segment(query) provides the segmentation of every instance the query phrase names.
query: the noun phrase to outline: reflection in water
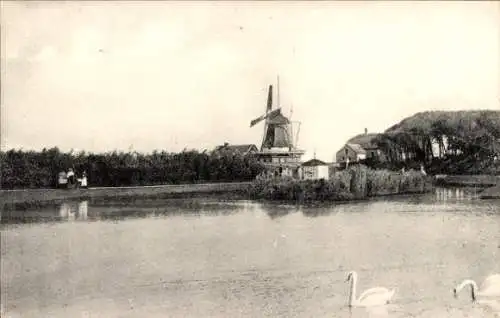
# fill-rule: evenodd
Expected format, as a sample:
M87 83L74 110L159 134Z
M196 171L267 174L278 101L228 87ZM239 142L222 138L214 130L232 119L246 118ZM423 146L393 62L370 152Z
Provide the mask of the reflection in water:
M291 205L286 205L266 204L259 204L258 206L260 210L261 210L267 214L271 219L276 219L290 214L291 213L297 212L298 208L297 206Z
M70 213L71 206L67 203L65 202L61 204L59 208L59 214L61 218L62 219L66 219Z
M251 211L257 208L249 201L221 201L208 198L184 199L151 199L121 200L114 198L107 201L102 199L77 201L49 202L35 205L31 204L0 205L2 212L1 224L9 224L66 221L107 220L117 221L132 218L141 218L171 216L190 216L194 217L209 216L217 216L234 214L242 209L246 209Z
M406 212L422 211L422 205L436 204L448 206L457 203L466 204L459 208L467 213L469 204L489 205L486 200L477 200L477 189L465 188L436 188L434 193L372 198L366 201L350 202L328 202L299 205L293 204L257 203L243 200L239 201L229 201L203 197L186 199L170 198L106 198L78 201L70 201L45 203L41 205L20 204L7 206L0 204L0 223L5 224L66 221L107 220L117 221L132 218L141 218L173 216L189 216L193 217L229 215L237 213L243 209L250 211L262 211L272 220L280 220L291 214L297 213L309 217L327 216L331 214L348 213L361 210L373 205L383 205L387 201L406 206ZM490 208L486 207L492 214L496 213L495 205L489 204Z
M36 224L2 227L2 284L0 292L7 316L17 314L21 317L80 317L85 310L90 316L111 317L337 317L341 318L382 316L395 317L463 317L474 309L466 297L454 299L451 292L458 279L485 275L500 270L500 248L499 244L500 210L498 201L467 200L468 193L454 190L417 196L406 196L346 204L328 204L317 206L274 205L240 201L218 202L209 199L176 201L164 199L135 201L124 203L119 200L67 202L37 208L2 211L2 223L8 218L18 223L49 220L64 221L59 224ZM381 282L387 286L397 286L395 306L354 310L351 315L346 305L348 294L345 282L346 272L354 268L367 279L361 282L360 290ZM77 222L84 219L113 220L130 216L126 222ZM489 317L479 313L473 317Z
M69 202L63 202L59 207L59 215L62 220L74 221L77 220L87 220L88 216L88 201L86 200L84 201L67 203Z
M188 199L184 200L174 199L167 200L163 199L157 200L145 200L141 202L133 202L126 205L121 202L91 204L92 210L91 217L95 219L108 220L122 220L130 218L144 218L168 216L187 216L194 217L230 215L244 208L245 204L227 204L223 202L213 202L209 200L196 200Z
M436 188L435 191L437 201L446 202L452 200L470 200L478 198L477 191L476 189L460 188L454 188L456 189L448 188Z
M88 201L86 200L81 202L80 202L78 206L78 211L79 219L83 220L87 220L88 214Z

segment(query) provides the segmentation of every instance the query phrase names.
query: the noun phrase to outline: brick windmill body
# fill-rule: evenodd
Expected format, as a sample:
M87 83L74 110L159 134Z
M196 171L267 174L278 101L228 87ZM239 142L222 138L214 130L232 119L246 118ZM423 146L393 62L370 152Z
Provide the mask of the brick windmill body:
M300 130L300 122L294 121L293 122L282 114L282 109L279 103L279 86L278 89L278 104L276 109L273 109L273 87L271 84L269 87L266 110L265 114L251 121L250 126L251 127L264 120L264 132L261 147L257 155L259 159L274 175L299 177L299 168L301 164L301 158L306 151L297 148L298 134ZM298 124L297 134L293 136L293 124Z

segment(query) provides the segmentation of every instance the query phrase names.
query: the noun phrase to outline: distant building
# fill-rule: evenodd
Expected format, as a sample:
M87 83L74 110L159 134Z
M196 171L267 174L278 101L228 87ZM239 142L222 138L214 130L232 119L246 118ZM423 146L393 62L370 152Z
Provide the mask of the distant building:
M237 154L236 153L243 155L247 155L249 154L258 152L258 148L253 144L231 145L228 143L224 143L224 145L217 146L214 150L214 152L218 152L221 153L221 152Z
M307 180L307 179L311 180L318 179L325 179L325 180L329 179L329 172L330 166L326 163L320 160L316 159L311 159L301 164L301 178Z
M337 152L336 157L337 162L347 162L345 161L353 162L357 162L361 160L365 160L366 158L366 150L361 147L361 145L348 143L349 144L346 144Z
M347 159L351 162L358 162L366 159L375 158L379 161L385 161L386 159L384 153L380 150L378 146L373 140L379 135L375 133L368 133L366 128L365 133L356 136L348 140L346 144L336 153L336 161L339 163L343 163L347 161Z

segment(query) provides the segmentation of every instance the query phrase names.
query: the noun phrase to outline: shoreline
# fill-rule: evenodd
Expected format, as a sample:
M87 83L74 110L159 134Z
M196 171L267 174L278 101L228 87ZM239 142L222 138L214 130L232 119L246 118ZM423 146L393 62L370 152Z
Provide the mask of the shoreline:
M0 190L0 201L4 204L29 203L37 203L61 200L75 199L94 198L149 196L182 194L186 195L197 194L234 193L248 190L252 182L230 182L228 183L214 183L194 184L172 185L139 186L123 187L97 187L73 189L29 189L7 190Z
M485 189L480 193L479 198L482 199L500 199L500 184L492 187L489 187Z
M434 183L439 186L448 187L477 187L482 189L479 195L479 199L500 199L500 176L484 175L438 175L434 177Z
M96 187L73 189L26 189L0 190L0 200L3 204L34 203L39 203L62 200L93 198L107 198L111 197L120 198L131 198L140 196L180 195L184 196L204 194L223 194L240 193L249 189L253 182L249 181L245 182L206 183L194 184L170 185L135 186L121 187ZM480 199L500 199L500 176L480 175L438 175L434 177L434 185L446 187L480 187L484 189L480 195ZM419 194L417 192L409 193L390 193L377 195L373 197ZM348 202L357 200L344 200Z
M484 175L434 175L434 182L438 185L443 186L466 187L492 187L500 184L500 176Z

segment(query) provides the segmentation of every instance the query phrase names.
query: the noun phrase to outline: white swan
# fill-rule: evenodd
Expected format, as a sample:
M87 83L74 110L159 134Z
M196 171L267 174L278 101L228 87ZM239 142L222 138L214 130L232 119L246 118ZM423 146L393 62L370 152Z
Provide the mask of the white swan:
M395 289L390 290L386 288L382 287L377 287L366 290L356 299L357 277L357 273L354 271L350 271L347 276L346 282L350 282L349 307L367 307L384 305L389 303L395 293Z
M453 291L456 298L461 290L467 286L471 286L471 298L473 302L476 302L478 296L481 297L487 297L500 296L500 274L494 274L487 277L483 282L479 288L475 281L471 279L466 279L456 286Z

